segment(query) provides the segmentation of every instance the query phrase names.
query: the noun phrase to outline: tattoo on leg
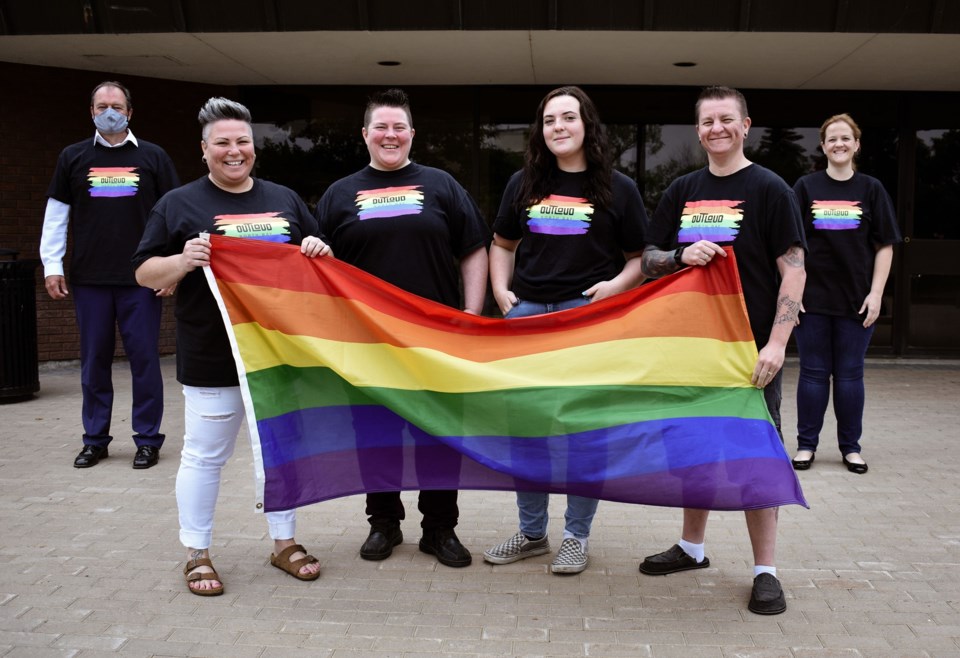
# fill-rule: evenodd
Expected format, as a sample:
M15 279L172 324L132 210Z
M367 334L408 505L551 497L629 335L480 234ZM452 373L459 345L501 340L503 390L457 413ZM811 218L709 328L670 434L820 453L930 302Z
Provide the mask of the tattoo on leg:
M191 554L191 559L195 560L200 559L204 557L205 550L201 549L195 549Z

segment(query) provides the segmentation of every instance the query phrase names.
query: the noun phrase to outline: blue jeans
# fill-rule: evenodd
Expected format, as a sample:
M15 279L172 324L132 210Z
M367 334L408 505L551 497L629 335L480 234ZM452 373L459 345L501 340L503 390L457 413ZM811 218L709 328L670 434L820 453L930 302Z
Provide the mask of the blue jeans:
M508 319L518 318L561 311L579 307L590 303L590 298L579 297L572 299L554 303L543 303L521 300L511 309L507 313L504 317Z
M783 368L777 374L763 390L766 405L782 442L783 438L781 423L781 412L782 390Z
M804 313L794 333L800 357L800 370L797 392L798 436L798 449L816 451L830 394L831 378L833 386L833 405L837 423L838 444L842 455L860 452L864 403L864 360L875 326L864 328L861 321L843 317Z
M525 492L517 491L517 503L519 512L520 530L523 534L531 538L540 538L546 535L549 517L548 512L549 494L540 492ZM599 500L572 495L567 495L567 506L565 516L565 532L582 540L589 537L592 521L597 509ZM584 306L591 300L582 297L554 303L540 303L521 300L504 316L509 319L549 313Z

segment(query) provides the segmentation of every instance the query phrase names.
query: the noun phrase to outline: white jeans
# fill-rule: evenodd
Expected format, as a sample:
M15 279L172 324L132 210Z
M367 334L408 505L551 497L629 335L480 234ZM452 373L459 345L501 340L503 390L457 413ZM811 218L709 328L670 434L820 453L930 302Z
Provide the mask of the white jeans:
M233 453L237 436L244 417L244 408L239 387L202 388L183 385L183 392L185 399L185 433L180 465L176 482L176 493L180 525L180 541L186 548L207 549L211 546L215 506L219 490L222 468ZM266 513L271 539L292 539L295 534L295 510Z

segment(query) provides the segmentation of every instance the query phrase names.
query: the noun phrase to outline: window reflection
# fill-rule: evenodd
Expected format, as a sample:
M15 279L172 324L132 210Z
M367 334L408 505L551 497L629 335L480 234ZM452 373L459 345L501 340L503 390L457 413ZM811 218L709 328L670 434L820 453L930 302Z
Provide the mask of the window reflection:
M744 150L748 159L775 172L792 187L800 177L814 171L818 162L823 157L819 147L819 132L817 128L789 128L777 127L763 128L751 127Z
M312 210L322 194L331 183L360 169L370 161L356 121L316 121L296 120L281 124L265 123L254 124L255 143L257 151L257 167L255 175L289 187L299 194Z
M648 214L652 215L666 189L675 178L706 166L706 158L699 143L695 129L692 125L664 125L648 124L645 128L644 153L644 170L641 180L643 197L647 207Z
M665 190L675 178L706 166L707 159L699 143L695 127L689 124L675 125L647 125L645 132L645 168L643 177L644 195L650 212L655 208ZM752 126L743 149L748 159L772 170L792 186L799 177L815 170L823 158L820 148L817 128L793 128Z

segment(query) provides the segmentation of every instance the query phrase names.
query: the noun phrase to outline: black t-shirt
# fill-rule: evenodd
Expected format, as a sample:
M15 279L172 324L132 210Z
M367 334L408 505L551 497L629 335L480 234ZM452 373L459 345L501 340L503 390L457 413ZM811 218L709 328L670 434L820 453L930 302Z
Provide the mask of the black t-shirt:
M779 176L759 165L752 164L732 174L720 177L712 174L705 168L678 178L666 190L655 212L647 231L648 242L660 249L668 250L704 239L721 245L732 244L737 260L751 327L758 346L763 347L769 339L776 313L780 279L776 260L794 245L805 246L799 208L793 191Z
M318 234L316 222L299 196L288 188L255 178L252 190L242 193L230 193L220 189L205 176L164 196L152 211L142 240L133 259L135 268L153 256L168 256L181 253L186 242L204 232L284 243L299 244L304 236ZM200 268L187 274L179 284L176 292L177 378L184 385L206 387L238 386L236 367L219 309Z
M644 248L644 227L647 222L647 216L636 184L621 173L613 171L611 208L597 207L582 194L587 172L570 173L560 172L556 189L541 201L518 213L516 200L523 176L522 171L514 174L506 187L494 226L494 232L505 239L521 241L515 254L515 267L511 289L521 299L541 303L554 303L580 297L582 292L597 283L614 277L622 270L624 263L623 253L639 251Z
M854 318L861 318L858 312L871 288L876 247L898 243L901 239L891 198L877 179L860 173L845 181L837 181L822 171L799 178L794 187L801 208L809 253L806 263L807 276L803 299L805 312Z
M144 140L138 140L139 147L130 142L112 149L96 143L91 138L67 147L60 153L55 172L47 191L47 196L71 206L70 230L74 241L69 272L72 283L83 285L137 285L130 259L140 241L150 210L161 196L180 185L172 161L162 148Z
M324 194L317 205L316 214L324 238L331 246L336 257L409 292L454 307L460 306L460 278L457 260L484 246L488 238L488 230L474 201L452 176L440 170L412 163L397 171L383 171L367 167L334 183Z

